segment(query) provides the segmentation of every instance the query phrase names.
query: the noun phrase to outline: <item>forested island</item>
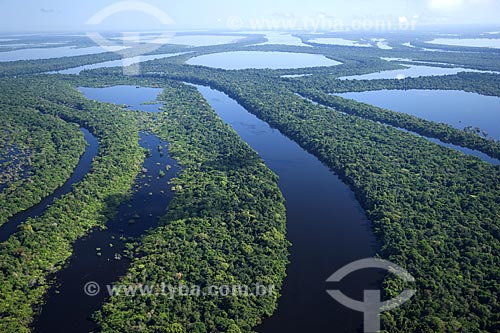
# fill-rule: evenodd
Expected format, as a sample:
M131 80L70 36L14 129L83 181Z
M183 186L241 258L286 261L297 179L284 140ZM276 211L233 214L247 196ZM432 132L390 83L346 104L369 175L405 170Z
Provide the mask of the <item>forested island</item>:
M287 239L287 211L277 175L229 124L224 123L200 92L190 84L201 84L222 92L321 161L351 189L370 222L370 229L378 239L377 256L403 266L417 281L411 286L388 274L380 284L387 299L409 288L417 289L414 298L397 309L382 314L382 332L496 332L500 330L500 167L430 141L435 139L500 159L500 141L467 127L463 131L446 124L336 96L337 93L383 90L420 90L463 91L500 98L498 51L440 45L441 51L427 52L420 49L430 44L413 40L414 47L405 47L399 34L390 39L391 50L320 44L312 41L312 35L296 34L304 46L259 44L266 41L263 35L243 35L239 41L229 44L191 47L167 44L149 54L177 54L171 57L141 63L138 75L124 75L123 67L107 67L83 71L78 75L47 73L121 58L113 52L51 59L0 62L0 166L0 227L16 214L33 207L69 180L87 146L81 129L87 129L100 143L90 172L66 194L47 207L41 215L27 219L0 247L0 332L33 332L56 275L70 260L75 242L106 226L116 214L118 206L132 197L135 180L143 171L144 151L139 145L139 132L152 133L168 143L169 153L182 168L170 183L174 196L157 225L135 239L125 239L130 266L117 283L127 285L164 283L198 285L250 285L255 282L276 287L265 297L195 297L169 298L156 295L141 297L113 296L106 299L97 312L89 315L100 332L255 332L260 324L277 312L293 244ZM194 57L236 51L281 52L321 56L341 64L306 68L248 69L234 70L187 64ZM160 103L159 113L149 113L86 98L77 88L126 86L162 88L156 100L143 102ZM339 78L402 69L415 60L447 68L460 66L477 72L459 72L451 75L362 80ZM331 235L331 242L340 242L342 235Z

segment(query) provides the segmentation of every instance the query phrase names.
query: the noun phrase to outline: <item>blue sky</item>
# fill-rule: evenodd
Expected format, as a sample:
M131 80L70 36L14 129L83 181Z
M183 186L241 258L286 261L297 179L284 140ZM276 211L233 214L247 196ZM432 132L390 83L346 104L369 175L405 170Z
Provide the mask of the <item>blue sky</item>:
M237 17L241 19L243 27L248 27L252 20L287 18L298 19L324 17L342 20L348 23L354 19L396 19L402 17L418 17L419 24L468 24L473 23L500 24L500 1L496 0L323 0L294 1L290 0L256 0L241 2L230 0L174 0L138 0L154 6L172 18L177 23L173 29L200 28L226 28L228 20ZM81 31L90 30L85 22L102 8L121 1L111 0L86 0L82 1L54 0L0 0L2 2L0 14L0 31L46 31L50 30ZM122 12L106 19L99 26L98 30L110 30L159 29L164 28L156 19L142 13Z

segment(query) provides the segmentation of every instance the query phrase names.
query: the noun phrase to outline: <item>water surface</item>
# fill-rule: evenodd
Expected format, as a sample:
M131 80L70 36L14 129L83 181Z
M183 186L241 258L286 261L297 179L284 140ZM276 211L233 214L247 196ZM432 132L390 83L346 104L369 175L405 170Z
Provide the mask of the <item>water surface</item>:
M170 33L140 33L139 32L132 34L125 34L119 37L113 37L112 39L117 41L137 43L141 42L145 42L162 45L163 44L172 44L190 46L194 47L209 46L228 44L237 42L244 38L243 36L220 35L182 35L184 34L176 35L174 32Z
M239 41L245 38L240 36L216 35L179 35L181 36L176 36L167 42L170 44L178 44L183 45L200 47L201 46L208 46L228 44L234 43Z
M92 161L97 154L99 145L97 140L88 130L81 128L88 145L78 164L70 178L59 188L55 190L52 194L43 199L40 203L30 208L15 215L7 222L0 227L0 243L5 241L18 230L18 226L23 223L29 218L34 218L43 214L49 206L53 204L53 202L71 191L74 184L80 182L91 169L92 165Z
M450 125L458 129L463 129L468 126L479 127L482 133L484 130L488 135L496 140L500 140L500 98L459 91L429 90L381 90L379 91L373 91L337 94L339 96L378 106L384 108L413 115L425 119Z
M447 38L438 38L426 43L435 44L447 45L456 46L476 47L493 48L500 48L500 39L488 38L469 39Z
M33 60L42 59L59 58L73 56L88 55L109 52L110 50L117 51L123 49L123 47L109 47L105 48L97 46L93 47L77 48L70 46L65 47L43 48L27 49L23 49L12 51L0 52L0 62L16 61L23 60Z
M366 47L372 47L372 45L366 42L357 41L344 39L345 38L317 38L309 40L309 42L321 44L334 45L345 46Z
M267 40L267 42L258 45L266 45L270 44L279 45L287 45L296 46L313 47L311 46L312 45L304 44L300 38L288 33L272 32L267 32L265 36Z
M459 151L467 155L473 156L477 157L486 162L495 165L500 165L500 160L492 157L482 152L475 150L463 147L449 143L444 142L436 138L426 137L415 132L410 131L403 128L395 127L391 125L386 125L386 126L395 128L398 130L412 134L444 147ZM344 112L337 111L330 107L322 104L320 104L305 97L298 94L298 96L311 103L318 105L322 105L322 106L340 113L345 114Z
M329 59L322 55L299 53L277 52L243 51L236 51L234 52L227 52L205 55L190 59L186 62L191 65L196 65L233 70L254 68L258 69L262 69L266 68L273 69L302 68L324 66L334 66L342 63Z
M104 88L92 88L80 87L79 89L88 99L95 100L102 102L126 105L130 110L134 110L155 113L161 112L160 108L162 104L156 101L158 95L164 90L160 88L151 88L123 85L121 86L116 86Z
M55 283L48 293L41 314L35 323L35 332L43 333L50 332L64 332L85 333L95 331L97 327L90 317L96 311L100 309L108 296L106 286L115 283L127 272L131 262L124 255L127 239L136 239L158 225L158 219L166 214L168 205L174 194L171 190L170 180L177 175L180 166L169 156L168 143L149 133L140 133L140 145L151 153L146 156L141 172L136 178L131 198L120 205L116 216L106 223L106 230L96 230L86 237L76 241L72 255L64 269L56 273L54 277ZM142 88L131 86L115 86L107 88L78 88L87 98L120 105L129 104L136 110L147 112L159 112L159 105L149 106L141 103L155 98L163 89ZM89 282L97 282L101 288L99 295L91 297L85 294L84 287ZM117 198L108 198L111 202Z
M287 237L293 244L290 250L290 261L277 312L256 329L260 333L320 332L355 332L362 324L362 314L343 308L325 292L331 287L325 282L328 277L344 265L358 259L372 256L378 246L370 228L370 223L350 189L333 173L315 157L303 150L300 146L248 112L235 101L224 94L206 87L198 86L199 90L223 120L235 129L242 139L258 152L265 162L279 177L279 186L286 200L287 216ZM347 294L362 300L362 290L375 288L381 276L368 270L360 274L352 274L340 287Z
M54 275L55 283L48 293L41 314L35 324L35 332L42 333L54 333L61 332L86 333L95 331L98 327L89 317L96 311L100 309L108 296L106 286L115 283L125 274L130 265L130 260L124 256L124 252L127 238L137 238L144 234L147 230L158 226L158 218L165 215L168 204L173 196L169 182L176 174L179 169L176 163L168 156L168 144L149 133L141 133L140 143L143 148L148 149L152 154L145 159L143 166L143 171L136 179L131 199L124 202L120 205L116 217L106 224L107 230L96 230L86 237L76 241L72 255L66 267ZM89 282L97 282L101 288L100 293L92 297L85 294L84 287ZM165 177L159 177L160 171L165 171ZM167 165L172 167L168 172ZM112 200L117 198L108 198Z
M462 68L447 68L426 66L410 65L404 65L409 68L397 70L391 70L368 74L351 76L342 77L338 78L342 80L352 79L359 80L392 79L400 79L420 77L429 76L433 76L454 75L461 72L487 72L477 70ZM398 59L396 58L385 58L388 59ZM406 60L401 59L402 62Z
M50 72L47 74L80 74L81 71L85 70L89 70L101 68L120 67L130 66L133 65L148 61L167 58L183 54L185 53L176 53L174 54L163 54L155 55L141 56L126 58L119 60L109 61L93 64L81 66L54 72Z
M389 45L387 40L383 38L375 38L371 40L374 42L375 42L377 47L381 49L387 50L391 50L394 48Z

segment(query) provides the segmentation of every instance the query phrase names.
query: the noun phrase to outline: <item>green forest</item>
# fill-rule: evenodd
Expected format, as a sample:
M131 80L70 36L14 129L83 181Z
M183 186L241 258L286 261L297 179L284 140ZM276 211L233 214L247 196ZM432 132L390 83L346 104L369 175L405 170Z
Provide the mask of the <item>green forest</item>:
M50 284L50 275L60 269L71 254L71 243L96 227L103 227L119 203L127 198L131 182L139 170L142 153L137 144L139 130L152 131L171 143L171 154L183 165L184 171L175 181L176 195L160 227L143 238L133 254L137 259L130 269L129 281L168 281L175 278L175 273L182 272L186 282L208 285L217 283L249 285L255 281L276 286L275 294L260 298L233 298L230 302L234 315L227 317L223 310L217 314L212 309L225 307L208 298L200 304L198 299L192 299L192 307L181 312L169 311L170 315L151 318L143 314L154 309L166 314L169 307L177 308L184 304L165 303L162 298L156 302L139 300L138 304L129 304L130 299L113 299L96 318L105 331L123 330L131 325L144 330L154 319L158 323L147 329L153 332L160 326L175 328L179 325L203 331L248 331L276 309L280 286L284 278L288 243L285 237L285 214L283 198L276 184L276 178L257 155L226 125L217 118L215 113L193 88L173 82L163 84L165 91L161 97L166 111L160 119L153 120L143 114L124 110L120 107L86 100L69 84L50 80L50 86L59 89L50 89L47 78L34 80L29 78L32 91L20 104L25 107L36 107L40 114L62 117L92 131L100 140L100 153L91 174L68 195L59 200L39 218L29 220L0 248L2 292L2 331L11 332L29 331L33 319L43 302L43 296ZM26 82L18 80L5 83L5 89L15 89ZM121 309L133 306L138 315L130 317ZM169 271L157 271L161 267L169 267ZM198 251L202 243L207 252ZM207 281L207 271L214 275ZM221 297L216 302L229 302ZM157 255L172 252L172 256Z
M55 116L77 123L90 131L99 139L100 149L92 170L71 192L54 203L42 216L27 221L16 234L0 245L0 317L0 332L29 332L36 310L43 304L43 297L49 286L49 276L62 267L71 254L73 242L86 234L96 227L104 227L107 217L113 214L118 204L128 196L129 190L138 172L144 155L138 144L138 134L134 117L117 106L100 104L86 100L79 92L69 85L42 78L31 77L26 79L8 80L1 81L2 91L22 91L23 95L10 94L1 102L17 107L33 108L44 114Z
M113 332L130 330L145 332L177 332L179 327L188 332L248 332L264 318L271 315L276 309L280 286L285 275L288 242L285 237L285 212L283 198L276 185L277 179L258 156L237 136L235 132L221 121L196 89L182 84L165 82L165 89L160 97L165 111L155 122L149 124L150 129L160 137L170 142L170 153L185 167L182 173L175 181L176 194L167 214L160 222L160 226L142 239L140 245L133 251L136 257L128 274L120 284L163 283L194 285L204 288L211 285L250 285L255 282L276 287L274 294L263 297L176 297L169 299L163 295L143 298L113 297L96 316L103 332ZM183 276L179 282L178 273Z
M106 53L53 59L0 62L0 226L17 213L34 206L69 179L86 148L82 127L99 140L99 152L92 162L92 169L70 192L54 202L39 217L27 219L7 241L0 244L0 332L32 332L57 273L69 262L75 242L98 229L104 229L121 204L131 197L136 177L143 172L144 151L139 144L139 132L150 132L169 143L168 151L182 168L171 184L174 196L158 225L128 244L131 265L117 283L124 284L165 283L193 285L250 285L256 282L276 287L267 297L167 297L156 295L141 297L112 296L91 316L101 332L229 333L250 332L276 312L287 272L291 244L287 238L286 202L278 186L278 177L267 167L263 159L218 116L198 90L186 83L205 85L225 93L250 112L291 139L331 169L352 190L361 205L380 244L376 255L402 266L416 278L414 299L398 308L382 315L382 332L500 332L500 167L426 140L433 138L500 158L500 143L472 132L335 96L335 93L388 89L393 90L425 89L458 90L499 97L499 73L473 73L392 80L338 80L342 77L404 68L406 61L385 61L382 57L394 57L488 71L498 70L498 52L440 46L444 52L421 52L429 43L413 41L415 48L405 47L394 38L392 50L323 45L312 42L314 35L296 35L309 46L257 45L265 41L262 35L248 36L233 44L195 47L167 44L148 54L182 53L173 57L142 63L139 76L125 76L121 67L87 70L78 75L47 74L47 72L120 59L121 55ZM241 50L273 52L297 52L324 56L342 63L336 66L293 69L265 69L227 70L184 64L187 60L202 55ZM155 114L130 110L124 106L88 100L77 87L110 87L120 85L160 88L161 113ZM389 275L382 284L386 298L394 297L409 286ZM125 58L137 55L132 51L123 53ZM285 75L307 75L291 78Z
M14 105L0 104L2 119L0 126L0 144L3 148L0 157L1 162L0 183L0 226L15 214L36 204L63 184L71 175L85 149L85 140L77 125L65 122L58 118L51 115L45 115L31 108L19 108ZM5 101L5 95L10 91L2 89L0 100Z
M444 331L491 332L499 329L499 270L498 253L500 249L498 220L499 212L500 170L475 158L465 156L455 151L443 148L410 134L355 116L342 114L334 110L315 105L294 94L287 85L262 76L257 80L254 73L234 73L220 70L194 69L190 72L170 65L162 76L208 85L225 92L246 108L299 143L336 171L354 190L373 223L374 230L383 243L380 255L406 267L417 279L418 293L414 301L393 312L384 314L385 331ZM387 295L397 295L402 287L398 281L388 279L385 283ZM477 281L482 281L480 294L467 292L477 286ZM144 69L158 73L159 67Z

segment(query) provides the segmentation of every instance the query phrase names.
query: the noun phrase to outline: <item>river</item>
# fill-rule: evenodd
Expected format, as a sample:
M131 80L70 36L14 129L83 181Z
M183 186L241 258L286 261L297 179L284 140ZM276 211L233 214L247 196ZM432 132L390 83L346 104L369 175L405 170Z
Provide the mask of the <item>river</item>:
M424 136L417 133L402 128L394 127L399 130L421 137L429 141L444 147L456 150L470 156L475 156L488 163L495 165L500 165L500 160L492 157L482 152L468 148L463 147L449 143L444 142L438 139ZM331 107L318 103L312 100L297 94L298 96L311 103L332 109ZM343 98L344 97L348 98L348 95L344 94ZM385 126L391 126L390 124Z
M374 255L378 247L376 240L371 230L370 223L352 191L338 177L316 158L304 150L296 143L254 116L225 94L206 87L196 86L222 119L234 129L264 160L269 168L279 176L279 186L286 200L287 216L287 237L293 244L290 250L290 261L277 312L256 329L259 333L322 332L354 332L362 326L362 315L341 306L327 294L326 290L336 286L327 285L325 280L338 269L353 261ZM350 276L339 286L344 293L361 300L363 289L376 289L381 277L374 271L368 270Z
M233 128L252 148L256 150L266 163L279 177L279 186L286 200L287 216L287 238L292 242L287 273L277 311L271 318L267 318L256 330L261 333L300 332L354 332L362 327L362 314L341 306L326 293L328 289L340 288L347 295L362 300L363 290L377 288L381 280L380 272L365 270L351 275L338 285L330 285L325 281L341 267L356 260L373 256L378 248L378 244L371 230L371 224L351 190L327 167L297 144L250 113L226 95L206 87L197 86L221 118ZM103 286L117 280L126 272L127 262L114 260L115 253L121 253L123 243L116 241L122 235L129 236L127 222L133 212L145 209L142 202L134 200L121 206L118 216L126 216L108 223L107 231L96 231L88 238L77 242L74 254L66 269L57 274L58 283L52 290L36 327L40 333L61 331L84 332L95 329L94 324L87 318L92 312L99 309L107 295L101 293L96 297L88 297L83 292L84 284L92 280ZM157 91L127 86L117 86L112 88L80 89L87 97L102 101L139 106L144 102L151 101ZM147 92L143 97L130 91ZM136 96L136 101L131 100L132 95ZM73 323L79 323L75 329Z
M71 192L73 185L81 181L92 168L92 161L97 154L99 145L97 139L87 130L82 128L81 130L84 134L85 139L88 145L78 164L70 178L59 188L55 190L52 194L43 199L40 203L28 209L17 214L11 218L5 224L0 227L0 243L5 241L18 230L18 226L24 222L29 218L34 218L43 214L48 207L53 204L54 201L60 198L67 193Z
M146 157L143 166L143 172L137 177L131 199L122 203L118 209L117 215L107 223L105 230L96 230L86 237L77 241L73 247L73 253L66 267L54 275L54 283L47 295L40 315L35 324L34 332L45 333L69 332L78 333L87 333L97 329L96 324L89 318L93 313L101 308L108 295L106 286L112 284L125 274L131 262L124 255L128 238L136 239L158 224L158 219L166 214L166 209L173 195L169 182L177 173L179 168L175 161L168 155L168 144L152 134L141 133L140 143L142 147L151 151L150 156ZM91 281L100 284L100 293L91 297L84 293L84 286ZM163 177L159 177L160 169L167 174ZM167 171L168 164L172 168Z

